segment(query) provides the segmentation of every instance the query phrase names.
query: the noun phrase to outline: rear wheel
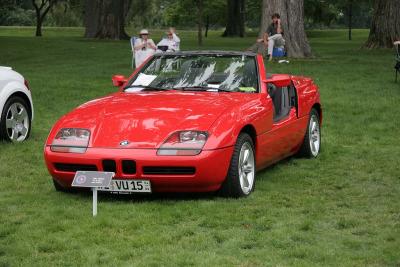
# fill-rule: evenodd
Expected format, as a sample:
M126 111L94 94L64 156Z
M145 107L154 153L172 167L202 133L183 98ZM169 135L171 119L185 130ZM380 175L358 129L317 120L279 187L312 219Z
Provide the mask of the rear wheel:
M28 109L28 105L23 98L16 96L12 96L6 103L3 110L1 115L0 130L0 136L7 141L16 142L20 142L26 140L29 136L31 128L31 116Z
M318 111L316 109L312 109L310 113L310 115L306 133L303 143L299 152L299 155L304 157L313 158L317 157L320 151L321 143L321 135L319 115Z
M227 197L236 197L234 198L249 196L254 189L255 183L255 155L253 142L250 136L245 133L241 133L239 136L235 145L233 154L231 160L229 169L228 174L220 190L221 195Z

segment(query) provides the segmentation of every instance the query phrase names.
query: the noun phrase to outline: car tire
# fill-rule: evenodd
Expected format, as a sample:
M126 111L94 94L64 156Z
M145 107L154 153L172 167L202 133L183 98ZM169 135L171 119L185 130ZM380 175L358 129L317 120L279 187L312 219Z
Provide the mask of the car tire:
M320 121L319 114L317 110L313 108L310 113L309 122L308 120L307 128L303 143L299 151L298 155L304 157L309 158L313 158L317 157L320 151L321 147L321 136Z
M0 135L1 139L11 142L20 142L25 140L29 137L31 129L31 116L30 111L27 104L25 100L18 96L13 96L8 99L5 105L1 115L0 130ZM9 123L6 122L9 121Z
M254 145L252 139L249 135L245 133L241 133L238 137L237 141L235 145L230 164L227 176L221 187L220 192L219 190L221 196L226 197L236 198L249 196L254 189L255 185L255 154Z

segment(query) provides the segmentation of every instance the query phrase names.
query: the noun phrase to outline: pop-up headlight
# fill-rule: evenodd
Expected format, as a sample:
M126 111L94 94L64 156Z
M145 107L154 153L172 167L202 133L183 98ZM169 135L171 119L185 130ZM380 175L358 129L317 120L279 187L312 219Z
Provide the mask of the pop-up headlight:
M178 131L171 135L161 146L157 151L157 155L170 156L170 155L185 156L191 156L200 154L201 151L207 140L208 136L208 132L198 131Z
M58 132L51 145L51 151L55 152L74 153L85 153L87 149L89 141L90 135L90 131L86 129L72 128L63 128Z

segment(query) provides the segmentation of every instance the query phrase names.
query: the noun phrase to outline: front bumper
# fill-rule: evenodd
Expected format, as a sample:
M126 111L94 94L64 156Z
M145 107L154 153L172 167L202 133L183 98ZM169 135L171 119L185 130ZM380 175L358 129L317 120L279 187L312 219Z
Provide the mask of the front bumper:
M50 146L46 146L44 153L46 164L50 174L59 184L67 188L71 187L75 172L71 171L61 171L56 168L55 163L68 164L78 164L95 165L98 171L103 171L103 160L115 160L116 164L116 173L115 178L122 179L134 179L151 180L152 192L206 192L218 190L226 177L234 147L229 147L220 149L203 151L197 156L158 156L155 149L121 149L99 148L88 148L86 152L82 154L72 153L60 153L51 151ZM194 167L196 171L192 174L143 174L143 168L148 166L167 167ZM123 173L121 165L123 160L134 160L136 163L136 174L127 174Z

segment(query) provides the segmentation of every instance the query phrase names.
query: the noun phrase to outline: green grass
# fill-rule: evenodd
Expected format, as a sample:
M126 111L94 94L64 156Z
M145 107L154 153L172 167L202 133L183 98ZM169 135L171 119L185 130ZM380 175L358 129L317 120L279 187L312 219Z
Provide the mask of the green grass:
M290 64L267 64L268 72L294 73L313 77L321 89L324 113L322 154L315 160L291 158L259 173L255 192L247 199L224 199L211 196L179 197L168 196L145 198L99 196L99 215L95 218L91 217L91 194L64 194L55 191L42 156L43 144L51 127L59 117L83 102L116 91L111 85L111 76L117 73L130 74L130 45L123 41L108 41L86 40L81 37L83 30L78 28L59 29L45 28L43 38L33 38L33 28L11 28L1 27L0 32L0 65L12 66L29 80L33 93L36 115L30 140L22 144L0 143L0 266L53 266L57 265L114 266L336 266L400 266L400 84L394 84L393 53L389 50L369 51L360 49L369 32L356 29L353 42L346 41L346 31L313 31L309 33L311 44L316 57L308 60L291 60ZM255 36L242 39L222 39L219 32L212 32L205 42L204 49L242 50L252 43ZM183 50L196 49L196 32L181 32ZM152 38L159 40L162 31L157 31Z

